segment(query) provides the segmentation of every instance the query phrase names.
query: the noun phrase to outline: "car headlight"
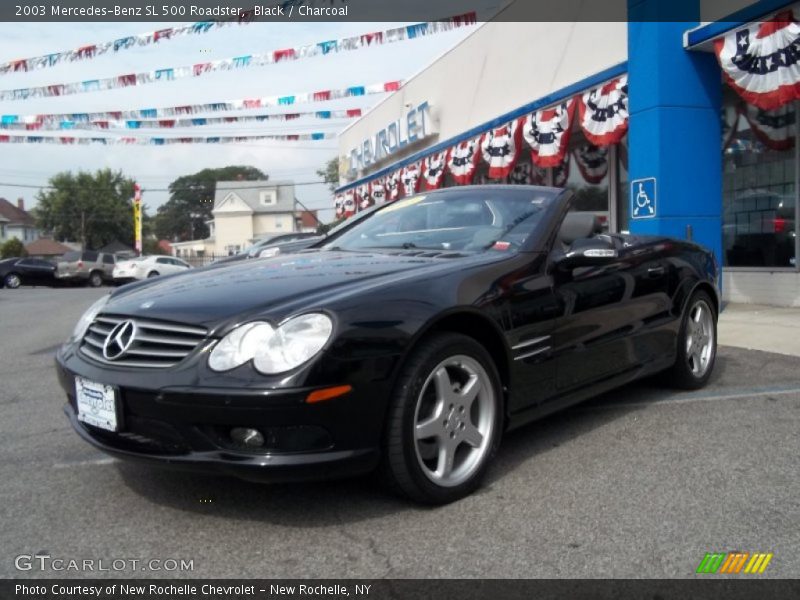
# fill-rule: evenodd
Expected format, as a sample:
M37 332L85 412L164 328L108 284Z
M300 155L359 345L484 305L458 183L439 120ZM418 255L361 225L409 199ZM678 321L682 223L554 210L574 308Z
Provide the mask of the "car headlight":
M70 343L82 339L91 324L110 298L110 295L105 295L92 304L83 314L77 323L69 339Z
M241 325L224 337L214 348L209 357L209 367L215 371L228 371L252 360L256 370L264 374L276 374L291 370L303 364L319 353L330 338L333 330L333 323L329 317L320 313L311 313L288 319L276 329L266 322L254 322Z
M263 258L272 257L279 255L281 251L277 246L273 248L268 248L261 251L259 257Z

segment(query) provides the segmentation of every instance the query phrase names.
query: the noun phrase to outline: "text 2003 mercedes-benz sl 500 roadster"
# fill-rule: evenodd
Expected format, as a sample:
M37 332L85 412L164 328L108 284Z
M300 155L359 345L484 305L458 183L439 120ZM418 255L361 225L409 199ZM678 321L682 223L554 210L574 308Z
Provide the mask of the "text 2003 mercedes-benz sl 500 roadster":
M718 309L717 266L712 254L693 243L660 237L603 234L594 215L572 211L572 193L560 189L520 186L477 186L442 190L410 197L378 208L302 253L252 261L129 284L98 301L86 312L57 356L58 375L69 400L64 409L80 437L111 455L268 481L353 475L378 469L393 488L419 501L443 504L463 496L478 486L506 430L635 379L668 370L667 380L686 389L704 386L714 366Z

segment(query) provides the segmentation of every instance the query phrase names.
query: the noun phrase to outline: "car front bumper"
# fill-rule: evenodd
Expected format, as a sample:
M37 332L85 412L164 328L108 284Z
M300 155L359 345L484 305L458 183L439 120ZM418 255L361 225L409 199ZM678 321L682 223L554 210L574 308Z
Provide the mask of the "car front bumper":
M246 480L272 482L341 478L369 472L378 465L380 438L387 393L374 387L353 385L353 390L347 394L324 402L309 404L304 401L313 387L268 390L207 388L199 385L163 385L164 380L150 373L138 374L138 383L95 365L78 354L59 352L56 359L59 381L67 396L64 412L80 437L97 448L116 457L182 469L236 476ZM75 386L75 376L114 385L118 391L118 432L107 431L78 421ZM246 448L232 440L231 430L239 427L257 429L266 440L262 448ZM183 377L178 373L175 383L180 384Z

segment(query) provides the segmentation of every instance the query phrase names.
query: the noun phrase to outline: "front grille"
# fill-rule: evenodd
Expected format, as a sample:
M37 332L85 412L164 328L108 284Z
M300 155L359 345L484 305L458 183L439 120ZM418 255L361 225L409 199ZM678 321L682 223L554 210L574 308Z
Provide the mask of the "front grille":
M82 353L94 360L105 364L141 368L166 368L175 365L191 353L206 338L207 332L205 328L170 322L103 314L96 317L83 339L80 349ZM103 347L108 335L116 325L127 320L133 321L136 326L136 333L132 344L122 356L114 360L107 360L103 354Z

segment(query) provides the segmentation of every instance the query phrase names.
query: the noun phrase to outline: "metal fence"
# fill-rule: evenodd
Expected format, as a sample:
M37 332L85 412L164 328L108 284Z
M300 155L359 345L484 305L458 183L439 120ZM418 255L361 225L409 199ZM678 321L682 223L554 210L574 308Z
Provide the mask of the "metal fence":
M175 257L188 263L193 267L199 267L206 266L220 259L230 256L226 254L208 254L201 256L190 256L192 257L179 256Z

